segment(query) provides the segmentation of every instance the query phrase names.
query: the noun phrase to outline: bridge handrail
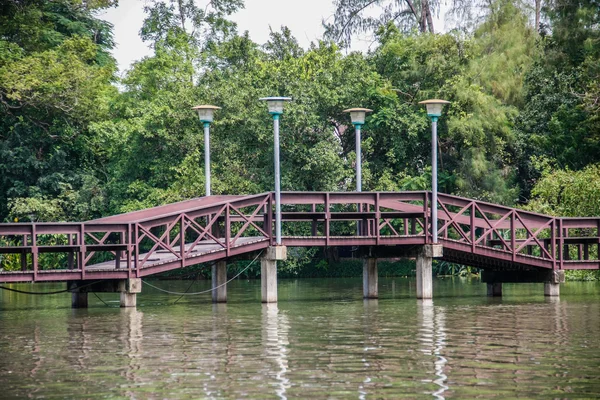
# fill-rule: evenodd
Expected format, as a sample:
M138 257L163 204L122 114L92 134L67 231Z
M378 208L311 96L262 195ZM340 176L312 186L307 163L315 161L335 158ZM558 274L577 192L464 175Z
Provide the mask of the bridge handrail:
M84 277L87 264L97 252L113 253L117 267L123 254L127 257L128 273L140 274L140 268L152 267L151 253L169 252L173 255L169 265L177 263L184 267L201 240L211 240L226 257L246 251L237 247L244 245L256 250L273 243L274 192L219 199L213 203L206 199L169 208L160 207L153 216L143 213L127 221L128 214L121 215L123 220L109 222L101 219L82 222L36 222L0 224L0 236L13 237L11 245L0 245L0 253L33 254L33 278L41 271L37 266L37 253L62 252L77 255L77 269ZM598 268L600 264L597 246L600 242L600 217L559 217L457 196L439 193L437 207L439 240L451 251L469 252L474 256L496 258L501 261L547 268ZM312 221L311 236L283 238L288 244L302 246L383 245L405 244L418 245L431 242L431 191L381 192L302 192L286 191L281 193L282 203L290 217L283 225ZM355 219L364 229L357 235L348 236L347 224L341 231L329 230L330 222L346 224ZM45 237L38 241L39 235L66 235L52 245ZM306 211L307 219L300 218L306 207L286 207L312 205L312 211ZM152 250L140 258L140 248ZM357 208L333 206L358 204Z

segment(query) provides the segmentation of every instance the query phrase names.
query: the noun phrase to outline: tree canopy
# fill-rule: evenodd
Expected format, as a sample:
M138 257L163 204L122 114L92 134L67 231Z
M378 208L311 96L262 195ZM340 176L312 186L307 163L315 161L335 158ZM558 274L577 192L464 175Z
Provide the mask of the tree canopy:
M272 190L272 126L260 96L283 95L294 97L282 118L282 186L284 190L352 190L354 186L354 129L342 109L359 106L373 109L363 130L363 190L412 190L430 188L430 124L418 101L437 96L451 101L439 124L440 187L442 191L510 205L525 204L554 212L562 210L551 194L555 183L569 176L590 180L600 159L600 32L597 0L555 0L531 3L508 0L489 1L467 29L435 34L432 19L440 4L435 1L385 1L335 0L336 17L326 25L326 38L303 49L287 27L272 31L268 43L254 43L246 32L239 32L230 15L244 6L242 0L218 0L201 7L194 0L154 0L145 4L146 18L140 34L155 53L138 61L119 79L111 52L113 45L112 26L98 18L98 11L115 5L113 1L54 0L4 2L0 7L0 211L2 220L82 220L204 195L202 127L190 107L206 102L221 106L212 128L213 193L251 193ZM344 53L343 47L352 33L367 29L375 32L375 46L369 53ZM569 215L594 211L594 206L569 209Z

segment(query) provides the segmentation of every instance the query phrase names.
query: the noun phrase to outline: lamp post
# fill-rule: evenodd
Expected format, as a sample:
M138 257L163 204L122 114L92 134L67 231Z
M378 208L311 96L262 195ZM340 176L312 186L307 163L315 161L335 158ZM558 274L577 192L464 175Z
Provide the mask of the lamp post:
M269 114L271 114L273 118L274 128L274 158L275 180L275 193L276 215L276 244L277 246L281 245L281 200L280 177L280 165L279 142L279 119L281 114L283 114L283 108L284 102L293 100L289 97L266 97L258 99L267 103Z
M361 166L362 162L361 157L361 128L365 121L365 117L367 112L372 112L372 110L365 108L352 108L342 111L350 114L351 120L355 128L356 136L356 191L361 193L362 189L362 171Z
M366 112L372 112L372 110L365 108L351 108L342 111L346 113L350 113L351 121L355 128L356 175L356 192L362 192L362 166L361 143L361 127L365 122ZM360 236L361 228L360 220L357 223L357 235ZM359 202L357 205L357 211L361 212L361 206Z
M437 122L441 114L443 106L450 103L449 101L437 99L429 99L418 103L426 106L428 116L432 122L432 190L431 213L432 240L434 244L438 243L437 205L437 126Z
M210 197L211 193L211 183L210 160L210 124L213 120L214 112L215 111L220 109L220 107L211 105L201 105L191 108L197 110L200 121L204 124L205 162L205 195Z

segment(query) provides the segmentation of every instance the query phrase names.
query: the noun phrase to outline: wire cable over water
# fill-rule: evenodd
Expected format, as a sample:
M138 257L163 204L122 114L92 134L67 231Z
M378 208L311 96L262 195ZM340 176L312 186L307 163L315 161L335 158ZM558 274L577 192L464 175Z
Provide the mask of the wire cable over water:
M73 292L73 290L69 289L62 290L58 291L48 292L38 292L26 291L17 289L9 288L4 286L0 286L0 289L18 293L32 295L52 295L64 293L69 292ZM97 281L75 288L78 290L95 284L100 282L102 281Z
M191 293L185 292L175 292L166 290L153 285L143 280L142 282L147 285L155 289L168 294L183 296L187 296L198 295L208 293L213 291L221 287L226 285L237 278L254 264L254 263L262 254L262 250L246 267L232 278L222 284L210 289L205 290L198 292Z
M196 273L194 276L194 278L186 290L185 293L188 293L189 291L197 280L198 280L199 274L200 273ZM185 295L180 295L173 303L173 304L177 304L184 296ZM208 266L212 268L216 263L216 261L215 261Z
M110 305L99 296L96 292L92 292L98 300L102 302L105 306L110 307Z

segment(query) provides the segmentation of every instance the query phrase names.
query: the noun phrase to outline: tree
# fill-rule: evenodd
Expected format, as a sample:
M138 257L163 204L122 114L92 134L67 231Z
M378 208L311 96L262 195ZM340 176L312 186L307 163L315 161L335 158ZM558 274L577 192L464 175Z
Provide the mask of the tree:
M116 5L116 0L96 0L92 1L70 0L49 1L37 0L25 0L23 1L5 1L0 3L0 43L6 46L10 43L12 52L18 51L28 54L54 49L66 40L75 37L87 38L96 45L95 58L96 63L100 65L111 64L115 62L109 54L114 44L110 24L94 16L95 11Z
M430 165L429 125L416 102L429 98L441 97L452 101L439 122L440 188L444 191L506 204L514 203L517 197L513 171L515 139L513 121L523 100L522 88L524 77L533 57L535 36L524 15L510 2L501 2L488 18L474 33L471 38L456 34L437 35L403 34L391 23L379 35L382 46L372 54L379 73L391 81L401 105L394 111L389 110L381 121L382 125L394 121L391 135L375 136L379 142L373 146L380 151L377 159L382 160L376 169L379 173L392 164L394 169L386 171L386 177L401 173L401 187L414 187L420 185L419 175L428 173L424 166Z
M110 26L92 16L96 7L110 6L108 1L86 2L65 0L52 2L32 1L3 3L0 27L0 165L0 217L6 218L10 209L19 211L15 217L39 220L55 219L88 218L101 212L96 206L84 207L75 206L78 196L72 193L84 188L84 192L98 186L95 169L102 159L102 151L90 130L90 125L106 116L108 98L116 91L110 84L114 77L115 64L108 52L112 45ZM49 210L55 206L42 207L37 205L62 197L58 214Z
M153 0L143 8L147 15L140 32L141 39L151 43L152 47L179 45L182 39L186 40L190 46L200 49L205 49L213 44L232 37L236 32L236 24L226 18L243 6L243 0L209 0L205 7L198 6L194 0Z
M597 195L600 191L600 164L591 164L578 171L574 171L567 169L557 169L545 159L537 159L539 166L542 170L541 178L537 181L532 191L532 200L529 204L530 209L552 215L572 217L587 217L600 216L600 199Z
M464 195L510 205L518 200L515 169L517 145L514 122L524 101L523 83L535 55L535 33L528 23L527 16L511 2L500 1L493 7L494 11L474 33L468 67L445 88L449 93L456 111L448 116L449 138L447 143L448 153L455 154L458 191Z
M531 190L541 172L532 161L535 157L547 157L554 161L560 169L580 170L589 164L600 162L600 115L598 83L600 79L600 32L597 25L600 18L597 1L585 1L557 0L548 3L545 12L548 18L550 31L539 41L536 60L526 77L525 86L525 102L517 123L519 139L519 177L523 191L522 196L527 199Z
M393 23L401 29L407 32L415 28L422 32L434 33L433 14L439 10L440 4L438 0L334 0L335 10L333 23L322 22L325 28L325 37L341 44L347 48L350 44L352 35L371 32L375 32L389 23Z

